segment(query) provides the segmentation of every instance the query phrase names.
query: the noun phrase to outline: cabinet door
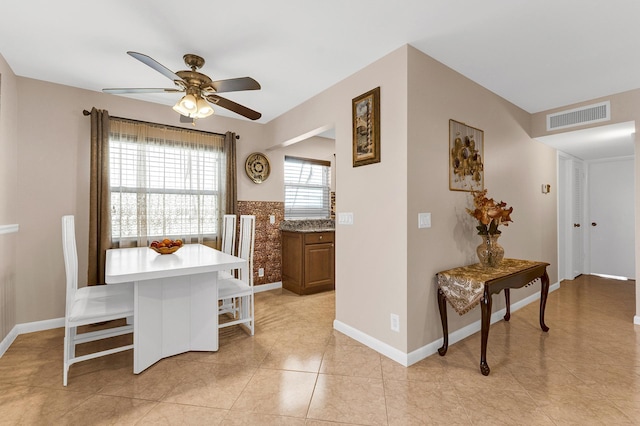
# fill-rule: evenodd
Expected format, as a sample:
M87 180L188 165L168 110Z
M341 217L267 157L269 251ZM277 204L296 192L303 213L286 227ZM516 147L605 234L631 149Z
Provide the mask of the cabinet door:
M304 267L305 279L305 288L309 289L318 286L332 286L334 283L334 246L332 242L327 243L311 244L305 245Z
M283 288L300 294L303 287L303 237L301 233L282 232L282 276Z

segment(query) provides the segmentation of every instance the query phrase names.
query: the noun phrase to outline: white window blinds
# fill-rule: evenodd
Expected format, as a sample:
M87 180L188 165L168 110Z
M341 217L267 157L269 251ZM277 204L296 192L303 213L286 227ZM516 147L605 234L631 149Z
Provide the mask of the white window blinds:
M151 240L162 238L180 238L190 242L202 242L216 238L217 233L217 219L219 214L221 173L223 168L222 159L223 136L204 134L165 128L155 128L141 129L139 123L116 122L112 119L109 146L109 172L110 179L112 239L122 245L135 242L146 245Z
M330 217L331 163L326 161L285 156L284 169L285 203L285 219L317 219Z

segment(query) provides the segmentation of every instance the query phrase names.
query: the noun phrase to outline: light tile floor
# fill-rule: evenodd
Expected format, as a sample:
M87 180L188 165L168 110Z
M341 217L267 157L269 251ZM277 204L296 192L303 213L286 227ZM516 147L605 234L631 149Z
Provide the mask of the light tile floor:
M72 365L67 389L62 386L62 329L20 335L0 360L0 424L100 425L104 424L149 425L167 424L212 425L364 425L473 424L612 425L640 423L640 326L632 325L635 312L635 283L585 276L565 283L549 296L546 319L551 331L543 334L538 325L538 303L534 303L512 314L511 321L491 325L487 354L492 373L486 377L479 373L480 333L450 346L445 358L435 354L407 369L331 328L334 317L334 292L301 297L280 289L256 294L257 332L252 338L235 326L222 330L219 353L191 352L160 361L140 375L133 375L131 351Z

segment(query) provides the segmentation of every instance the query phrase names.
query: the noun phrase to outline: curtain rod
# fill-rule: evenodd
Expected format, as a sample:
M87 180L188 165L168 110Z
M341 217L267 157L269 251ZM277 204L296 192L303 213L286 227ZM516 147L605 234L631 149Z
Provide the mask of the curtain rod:
M132 119L114 116L109 116L116 119L125 120L138 123L151 124L160 126L164 126L170 128L182 130L189 130L203 133L219 135L220 136L226 136L220 133L214 132L209 132L201 130L193 129L185 129L184 127L180 127L176 126L163 124L159 123L155 123ZM86 109L82 111L84 116L90 116L91 112ZM236 133L236 139L238 140L240 139L240 135Z

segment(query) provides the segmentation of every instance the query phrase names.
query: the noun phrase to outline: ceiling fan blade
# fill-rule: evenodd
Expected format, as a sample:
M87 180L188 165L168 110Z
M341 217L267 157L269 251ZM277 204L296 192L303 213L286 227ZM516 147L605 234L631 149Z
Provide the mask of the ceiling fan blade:
M105 93L116 94L139 93L170 93L183 92L184 90L173 88L106 88L101 90Z
M239 104L225 98L223 98L217 95L206 95L205 99L213 104L227 109L252 120L260 119L262 115L258 112Z
M142 62L165 76L173 81L181 81L182 79L176 74L172 71L161 64L152 58L146 55L137 52L129 51L126 53Z
M260 85L257 81L250 77L244 77L240 78L235 78L231 79L214 81L209 85L201 89L207 91L212 91L218 93L231 92L235 91L256 90L262 89Z

